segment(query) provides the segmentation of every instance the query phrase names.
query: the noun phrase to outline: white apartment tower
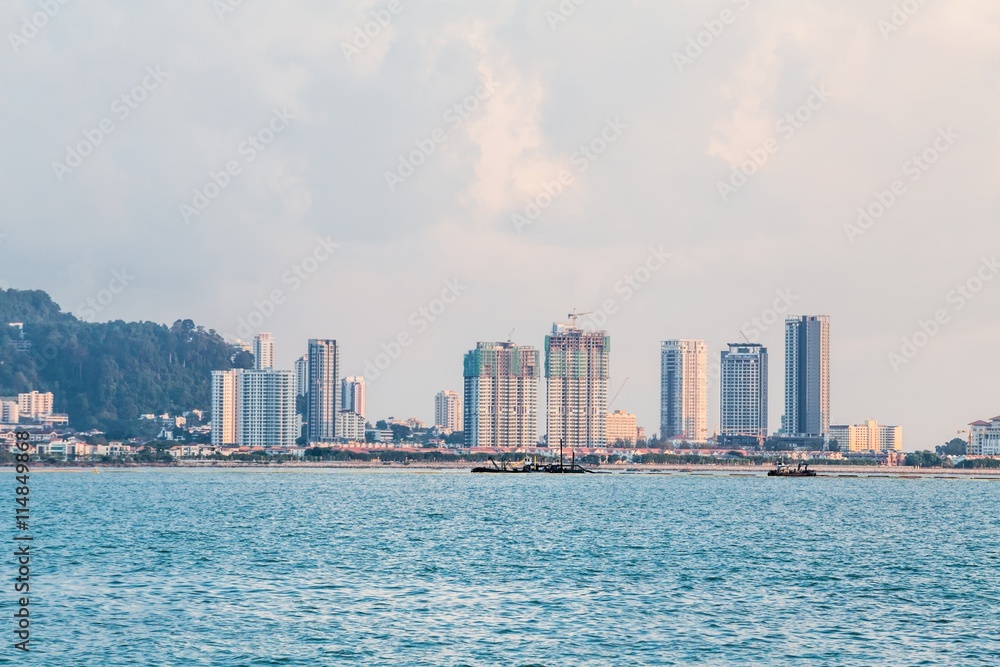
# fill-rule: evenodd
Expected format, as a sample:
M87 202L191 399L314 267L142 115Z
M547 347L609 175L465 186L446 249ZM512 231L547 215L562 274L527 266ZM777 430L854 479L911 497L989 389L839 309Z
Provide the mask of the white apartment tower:
M295 403L295 375L293 371L266 370L245 370L238 372L236 384L237 394L237 440L241 447L293 447L298 437Z
M307 439L309 443L326 443L335 441L338 435L336 425L340 401L339 348L335 340L325 339L310 339L308 346L308 420Z
M482 342L464 356L464 417L463 422L466 447L532 447L537 445L537 420L538 381L540 376L539 353L534 348L507 343Z
M661 413L660 440L683 440L693 442L705 442L707 438L707 346L703 340L667 340L661 344Z
M768 435L768 349L759 344L745 343L730 343L728 351L721 353L721 414L720 433L734 444L760 444Z
M462 399L458 392L449 390L445 390L438 393L435 397L435 426L447 432L463 431L463 408Z
M341 394L340 407L341 411L347 411L356 413L362 417L366 417L366 385L363 376L349 376L344 378L341 384Z
M255 370L261 370L272 369L274 366L274 341L272 333L260 333L254 338L253 345L253 349Z
M297 386L297 396L305 396L308 391L308 355L304 355L295 361L295 367Z
M52 392L47 392L41 393L37 391L33 391L26 393L22 393L18 395L18 405L20 416L24 417L33 418L52 415L54 406L54 396Z
M610 339L606 331L587 331L577 328L574 323L555 323L550 334L545 339L545 371L547 395L546 410L547 443L552 449L561 446L568 448L603 447L606 440Z

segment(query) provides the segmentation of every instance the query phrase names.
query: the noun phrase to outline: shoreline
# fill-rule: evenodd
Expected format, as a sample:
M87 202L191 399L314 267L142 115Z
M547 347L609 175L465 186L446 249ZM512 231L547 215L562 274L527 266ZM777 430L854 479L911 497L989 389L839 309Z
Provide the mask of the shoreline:
M32 464L32 473L55 472L129 471L142 469L183 470L320 470L446 472L470 472L475 462L424 462L409 464L394 462L376 463L360 461L293 462L271 463L232 461L180 461L168 464L78 464L68 465ZM810 469L825 477L872 477L961 479L980 478L1000 481L1000 468L963 469L957 468L919 468L903 466L810 465ZM733 476L764 476L774 467L769 465L705 464L611 464L587 468L597 473L610 474L673 474ZM13 471L13 466L2 466L3 471Z

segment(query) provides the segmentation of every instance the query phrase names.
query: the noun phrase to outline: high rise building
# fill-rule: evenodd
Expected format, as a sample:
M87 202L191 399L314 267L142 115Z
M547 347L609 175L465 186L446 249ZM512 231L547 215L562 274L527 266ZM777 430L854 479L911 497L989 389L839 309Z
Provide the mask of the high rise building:
M300 433L295 408L295 374L291 371L232 369L212 372L212 445L217 446L270 447L293 447Z
M341 395L340 410L354 412L362 417L366 417L366 385L363 376L350 376L343 379L341 389Z
M308 355L304 355L295 361L295 367L297 386L297 396L305 396L308 391Z
M217 447L238 445L237 431L237 378L240 371L236 369L212 372L212 444Z
M238 372L236 381L237 399L237 440L241 447L293 447L299 435L297 425L295 403L295 372L267 369L262 370L242 370Z
M307 439L309 443L320 443L333 442L337 437L336 421L340 402L339 348L335 340L323 339L310 339L308 346L308 420Z
M19 405L17 401L0 399L0 422L7 424L15 424L19 423L20 413Z
M789 436L822 436L828 433L830 422L830 370L829 317L824 316L787 317L785 338L786 348L785 371L785 412L782 422L782 434Z
M538 382L540 374L538 350L527 346L519 346L512 343L482 342L464 356L464 421L465 444L470 447L531 447L537 445L537 419Z
M610 339L606 331L587 331L577 328L574 323L554 323L551 333L545 339L545 371L547 395L546 412L547 446L554 448L562 445L568 448L604 446L606 439L607 397L609 370Z
M720 433L726 444L759 445L768 435L768 349L759 344L747 343L730 343L728 351L721 352L721 414Z
M37 391L32 391L27 393L22 393L18 395L18 405L20 416L31 418L36 418L53 414L54 400L54 396L52 392L47 392L41 393Z
M606 426L607 430L606 441L609 445L613 445L617 443L622 443L634 445L638 437L637 420L636 415L628 413L622 409L614 412L608 413Z
M253 349L255 369L258 370L272 369L274 366L274 341L272 333L260 333L254 337L253 345Z
M693 442L705 442L707 438L707 346L703 340L667 340L661 344L661 414L660 440L683 440Z
M868 420L862 425L830 425L829 430L830 442L836 440L841 452L863 452L867 451L884 452L895 451L899 452L903 451L902 432L902 427L880 425L874 420Z
M463 412L462 399L458 392L449 390L445 390L438 393L435 397L435 426L447 432L463 431Z

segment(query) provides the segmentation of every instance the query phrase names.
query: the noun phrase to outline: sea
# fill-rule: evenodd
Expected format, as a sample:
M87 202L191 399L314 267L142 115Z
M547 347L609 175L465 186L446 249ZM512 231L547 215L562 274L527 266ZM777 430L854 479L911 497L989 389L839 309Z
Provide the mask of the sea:
M785 665L1000 665L1000 482L976 479L830 477L787 479L728 474L475 475L460 471L301 469L139 469L35 472L31 481L31 652L15 650L14 557L1 558L3 626L0 664L109 667L131 665L211 666L442 665L446 666ZM4 472L9 506L1 527L11 555L14 534L14 473Z

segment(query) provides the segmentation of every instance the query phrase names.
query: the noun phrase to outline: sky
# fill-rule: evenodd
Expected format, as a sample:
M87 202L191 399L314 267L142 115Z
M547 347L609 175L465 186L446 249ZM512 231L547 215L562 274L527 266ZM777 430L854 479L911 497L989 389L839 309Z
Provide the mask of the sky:
M770 348L770 427L777 430L783 409L783 317L820 313L831 317L832 420L856 424L868 418L904 426L905 449L924 449L948 440L972 421L1000 414L1000 355L995 354L1000 311L1000 5L991 0L937 2L745 0L698 2L564 0L471 2L192 0L170 2L12 0L0 21L0 146L0 286L46 290L65 309L91 321L192 319L231 338L273 331L278 366L290 369L310 338L337 338L345 375L367 374L369 417L432 418L434 393L462 388L462 355L479 341L512 340L542 348L544 335L571 312L596 312L578 321L611 335L611 408L632 411L650 434L659 430L659 342L677 338L706 339L714 370L725 344L747 338ZM718 428L718 382L710 369L709 429Z

